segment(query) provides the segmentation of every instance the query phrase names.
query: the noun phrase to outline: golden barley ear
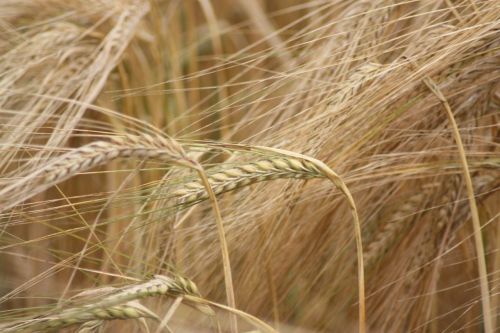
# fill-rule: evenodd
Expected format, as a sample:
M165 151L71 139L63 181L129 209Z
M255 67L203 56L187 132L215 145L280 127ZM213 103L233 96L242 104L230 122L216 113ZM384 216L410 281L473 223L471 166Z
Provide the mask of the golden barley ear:
M45 166L29 173L20 179L14 179L7 186L0 190L1 201L0 212L7 210L56 184L68 179L78 174L107 163L118 158L134 158L140 160L149 160L161 162L172 165L192 166L193 162L188 159L181 145L172 139L163 137L144 134L145 135L133 135L113 136L107 140L97 141L71 150L66 153L47 162Z
M95 294L89 289L85 293L88 297L86 304L67 308L46 316L27 319L3 327L2 330L9 333L58 330L73 325L80 324L80 330L87 332L102 324L106 321L119 319L124 320L130 319L149 318L160 321L156 314L141 304L139 300L149 297L169 296L171 297L188 296L200 297L197 287L191 280L178 276L172 277L158 275L147 281L118 288L106 288L105 293L97 289ZM208 305L194 305L203 313L211 316L215 314Z
M244 187L255 183L268 181L275 179L283 179L290 178L301 179L320 178L325 177L313 164L307 161L294 158L275 157L275 158L262 159L257 161L231 167L208 175L208 180L213 189L214 193L217 195ZM188 204L209 198L203 186L199 181L182 184L181 189L177 189L173 194L178 199L181 204Z

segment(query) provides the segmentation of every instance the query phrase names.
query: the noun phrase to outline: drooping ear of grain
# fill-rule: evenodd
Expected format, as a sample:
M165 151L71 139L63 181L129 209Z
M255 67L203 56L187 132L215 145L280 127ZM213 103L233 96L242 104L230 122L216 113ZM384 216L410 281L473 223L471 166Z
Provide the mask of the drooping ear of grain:
M70 151L48 162L44 167L29 174L20 180L15 180L0 191L0 196L4 199L0 206L0 212L4 211L58 183L75 175L109 162L117 158L134 158L140 160L154 160L173 165L191 165L182 148L176 141L159 136L153 137L149 135L135 136L126 135L111 138L107 141L98 141Z
M216 194L219 194L230 191L259 182L283 178L294 178L303 179L325 177L314 165L306 161L292 158L269 158L234 167L218 172L209 175L208 179ZM191 182L183 184L181 189L176 190L173 194L182 204L189 204L198 201L208 199L208 195L200 182Z
M201 296L193 282L181 277L172 278L165 276L158 275L152 279L143 283L109 290L99 298L95 298L93 302L87 300L87 304L80 306L67 308L60 311L41 318L30 319L14 324L6 326L1 329L5 332L22 332L54 330L77 324L88 323L88 325L93 327L99 324L104 320L126 319L149 318L159 320L156 314L140 304L138 301L146 297L162 296L166 295L175 297L181 295ZM199 305L203 312L213 315L213 311L209 307ZM92 294L88 290L86 294Z

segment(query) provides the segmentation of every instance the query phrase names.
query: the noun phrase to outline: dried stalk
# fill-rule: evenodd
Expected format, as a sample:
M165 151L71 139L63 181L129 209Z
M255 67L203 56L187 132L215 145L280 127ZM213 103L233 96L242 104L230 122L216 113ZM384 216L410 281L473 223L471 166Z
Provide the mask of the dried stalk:
M452 111L445 97L435 82L427 76L423 81L427 86L437 97L445 110L449 120L458 149L463 171L471 214L474 233L475 246L477 254L482 307L484 320L484 327L485 333L493 333L493 322L490 295L486 263L484 247L484 243L482 238L481 227L477 205L475 198L473 185L470 173L465 151L457 124Z

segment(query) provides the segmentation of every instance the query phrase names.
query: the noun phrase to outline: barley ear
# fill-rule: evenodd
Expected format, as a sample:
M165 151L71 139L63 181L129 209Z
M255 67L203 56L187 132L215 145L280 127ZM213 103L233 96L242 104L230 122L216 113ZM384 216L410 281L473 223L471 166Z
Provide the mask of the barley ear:
M44 316L16 322L2 328L2 332L11 333L58 330L72 325L80 324L80 332L91 332L106 320L125 319L137 319L150 318L160 322L160 320L156 314L141 304L138 300L148 297L168 296L175 297L182 297L186 296L199 297L198 290L192 281L178 276L173 278L161 275L156 275L152 279L136 284L129 285L119 288L101 288L85 292L87 296L94 294L93 298L87 300L86 304L79 306L64 308L56 313ZM208 316L213 316L214 312L207 304L195 306ZM101 294L104 289L107 294Z
M262 159L252 162L234 166L225 170L219 171L208 175L208 180L213 189L214 193L217 195L257 183L277 179L293 178L298 179L321 178L326 176L318 172L312 164L300 159L280 157L282 158L274 158ZM181 188L173 192L173 196L177 198L182 205L189 204L203 200L208 199L208 195L203 185L197 181L182 184Z

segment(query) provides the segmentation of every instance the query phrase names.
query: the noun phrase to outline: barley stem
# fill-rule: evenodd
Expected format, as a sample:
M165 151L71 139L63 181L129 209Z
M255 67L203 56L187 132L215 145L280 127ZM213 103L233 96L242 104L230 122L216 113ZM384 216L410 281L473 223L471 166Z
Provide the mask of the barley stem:
M471 212L476 252L477 252L479 277L480 285L484 327L485 333L493 333L493 323L490 299L490 294L488 282L486 262L485 258L484 243L482 238L481 225L471 177L465 151L458 127L451 109L447 100L435 82L430 77L425 77L423 81L427 86L436 96L439 100L444 108L453 131L454 138L457 144L467 190L468 199Z

